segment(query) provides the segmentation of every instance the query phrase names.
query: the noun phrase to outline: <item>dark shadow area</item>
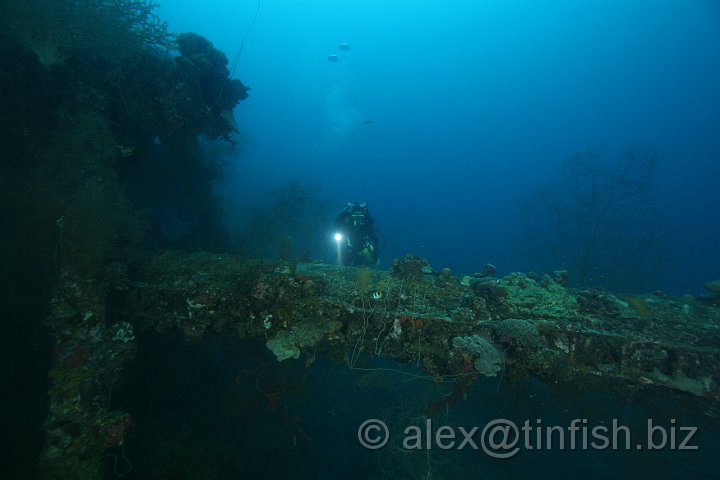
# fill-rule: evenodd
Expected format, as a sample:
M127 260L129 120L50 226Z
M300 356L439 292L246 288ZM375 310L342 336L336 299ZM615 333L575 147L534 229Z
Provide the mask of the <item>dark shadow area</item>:
M3 307L3 333L0 337L0 374L2 378L2 396L3 413L1 422L3 435L0 440L0 478L37 478L38 458L43 447L45 435L43 427L48 407L47 389L49 384L48 371L50 367L52 346L50 338L42 323L47 314L47 294L42 287L44 279L10 270L3 270L0 280L0 303ZM9 263L3 262L3 266L7 267Z
M207 339L191 344L176 338L151 334L141 339L137 363L128 371L126 380L113 397L115 403L131 412L136 425L127 438L123 453L132 466L132 478L284 478L364 478L361 453L356 446L346 443L345 432L340 431L330 404L334 401L344 405L337 397L350 394L349 383L340 389L322 387L323 376L336 367L326 364L307 370L303 361L278 363L273 355L259 342L234 342ZM112 475L116 458L107 457L108 474ZM120 457L118 471L130 465ZM353 446L346 451L336 447L342 444Z
M131 413L136 425L127 438L123 453L133 466L131 478L294 478L309 479L526 478L529 472L541 479L566 478L580 474L587 479L703 477L720 466L713 453L720 445L720 428L717 421L683 408L683 398L638 398L631 402L617 396L549 388L532 377L508 389L500 377L481 379L450 404L456 382L436 383L412 366L363 356L353 371L343 363L333 363L320 356L278 363L261 342L235 342L207 339L192 344L173 336L150 334L141 339L138 359L113 397L114 403ZM482 450L481 429L496 419L510 419L521 431L524 424L532 428L527 449L522 440L518 454L509 459L494 458ZM457 435L456 447L463 438L458 429L480 427L464 449L435 447L429 450L402 446L410 434L403 433L409 425L433 436L442 425L452 427ZM699 446L699 450L676 451L668 445L655 451L636 450L636 444L647 445L648 420L668 430L674 426L676 447L685 437L679 426L698 426L698 431L688 444ZM374 418L384 420L392 434L389 444L380 450L367 450L359 446L357 428L363 421ZM607 427L611 439L614 420L619 428L617 448L592 448L593 427ZM562 449L556 431L551 449L544 431L541 438L535 436L539 427L565 426L565 443ZM572 450L568 426L576 419L578 428ZM624 428L631 432L631 450L625 451ZM444 401L447 406L426 417L431 406ZM108 472L111 476L115 458L107 457ZM657 446L662 440L659 430L652 436Z

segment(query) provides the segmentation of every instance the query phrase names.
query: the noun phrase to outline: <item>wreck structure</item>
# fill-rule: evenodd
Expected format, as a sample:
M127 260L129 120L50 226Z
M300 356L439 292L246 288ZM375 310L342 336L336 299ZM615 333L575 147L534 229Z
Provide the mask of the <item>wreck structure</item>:
M662 295L617 295L604 291L567 288L564 271L542 277L517 273L494 279L491 268L472 276L454 277L448 270L433 272L423 258L407 254L386 271L312 263L270 261L222 254L161 251L142 258L129 276L125 265L115 264L108 282L73 283L59 290L49 322L57 338L47 435L57 442L46 452L48 461L76 464L92 450L98 460L104 448L121 443L133 424L127 413L106 408L110 389L97 389L97 378L109 386L133 357L136 337L148 331L172 334L193 342L206 336L263 339L278 362L307 361L321 355L356 369L362 353L391 358L402 363L417 363L428 380L455 382L454 394L427 409L427 416L451 406L479 377L499 377L511 387L531 375L554 387L613 393L629 398L645 394L682 397L689 407L711 417L718 415L720 360L720 313L715 297L692 299ZM107 298L112 298L116 312L108 319ZM72 436L86 436L81 443Z
M123 446L137 420L112 400L117 385L137 359L139 340L152 333L190 343L206 338L259 339L278 363L299 362L308 369L318 356L359 371L367 355L416 366L424 380L453 384L452 394L427 407L427 417L452 407L479 378L492 377L510 388L532 377L552 387L614 393L626 398L647 394L674 397L707 418L716 418L720 394L720 286L711 282L707 296L625 295L599 290L570 288L565 272L542 276L518 273L497 277L492 265L477 274L456 276L450 270L434 271L423 258L407 254L384 271L307 262L256 259L223 252L221 216L211 185L218 168L202 156L200 137L234 142L233 108L248 95L249 88L232 77L226 56L198 34L170 35L149 1L60 2L51 0L0 3L0 50L4 56L0 86L3 92L0 122L0 213L5 223L3 252L10 252L1 272L10 297L20 290L27 303L41 304L39 320L12 313L12 328L41 330L47 349L48 374L41 460L42 470L49 478L100 478L112 470L118 454L107 452ZM198 226L184 250L158 246L159 220L172 213ZM5 349L19 370L40 358L31 345Z

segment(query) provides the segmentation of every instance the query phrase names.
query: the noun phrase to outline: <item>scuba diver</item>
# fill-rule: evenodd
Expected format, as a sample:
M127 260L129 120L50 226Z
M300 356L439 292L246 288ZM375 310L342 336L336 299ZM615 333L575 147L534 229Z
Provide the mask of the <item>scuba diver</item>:
M338 249L339 264L349 266L377 265L380 252L375 222L368 210L367 203L348 203L343 211L338 216L335 223L335 239Z

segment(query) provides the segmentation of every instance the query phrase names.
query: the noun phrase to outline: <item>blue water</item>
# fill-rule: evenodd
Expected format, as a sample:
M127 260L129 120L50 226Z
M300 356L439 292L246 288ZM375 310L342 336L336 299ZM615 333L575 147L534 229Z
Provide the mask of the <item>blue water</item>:
M347 201L367 201L387 240L383 262L406 253L422 254L435 268L450 267L457 272L475 272L489 261L502 273L542 269L526 256L525 218L519 210L529 192L554 178L561 163L576 152L599 148L649 147L656 152L660 167L652 197L662 210L673 239L667 241L668 260L644 287L679 293L701 293L703 283L720 276L720 227L717 220L720 188L720 5L716 1L612 0L600 2L550 1L415 1L411 2L303 0L279 1L261 0L258 17L246 39L235 75L252 88L249 97L234 112L245 139L245 147L232 158L232 168L219 186L229 211L259 204L266 192L295 178L322 182L322 195L338 213ZM192 31L202 34L233 59L259 5L255 0L201 2L177 0L163 4L161 12L173 32ZM337 49L342 41L350 45L348 52Z

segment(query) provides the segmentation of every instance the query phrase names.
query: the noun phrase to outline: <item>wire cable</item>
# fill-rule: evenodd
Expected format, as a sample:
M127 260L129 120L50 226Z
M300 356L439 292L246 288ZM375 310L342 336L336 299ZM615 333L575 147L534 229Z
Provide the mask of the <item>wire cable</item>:
M230 72L228 76L224 80L219 90L216 98L210 109L214 109L218 102L223 92L228 80L233 77L234 74L237 67L243 51L246 39L251 32L254 25L258 17L261 7L261 0L258 0L256 9L253 17L241 40L240 45L231 65Z
M245 41L247 37L250 33L258 17L261 7L261 0L258 0L257 7L255 11L254 15L248 27L241 40L239 48L234 58L230 71L229 77L233 76L238 64L244 48Z

